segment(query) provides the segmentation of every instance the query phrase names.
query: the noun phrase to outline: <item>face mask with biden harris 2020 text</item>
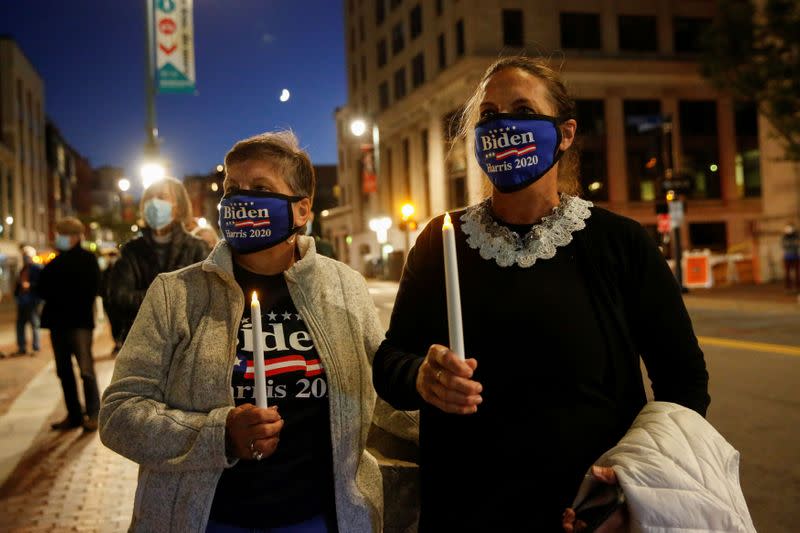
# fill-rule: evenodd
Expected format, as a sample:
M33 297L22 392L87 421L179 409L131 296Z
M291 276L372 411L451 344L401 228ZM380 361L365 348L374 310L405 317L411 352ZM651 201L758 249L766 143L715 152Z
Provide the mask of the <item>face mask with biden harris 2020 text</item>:
M523 113L494 113L479 121L475 128L475 153L479 164L492 183L500 192L509 193L525 188L544 176L558 161L563 153L559 147L563 138L559 126L566 118Z
M292 203L302 200L305 196L289 196L277 193L257 191L237 191L225 195L220 202L219 217L219 226L223 237L236 253L247 254L265 250L285 241L299 230L295 227Z

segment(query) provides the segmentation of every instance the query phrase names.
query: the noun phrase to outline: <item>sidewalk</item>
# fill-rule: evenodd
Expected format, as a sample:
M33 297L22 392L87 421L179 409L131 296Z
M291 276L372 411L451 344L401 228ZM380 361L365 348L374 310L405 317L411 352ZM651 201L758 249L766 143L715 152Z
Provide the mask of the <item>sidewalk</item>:
M65 432L52 431L49 424L66 416L60 384L56 375L47 330L42 330L42 351L38 355L0 359L0 493L0 532L37 532L70 531L106 533L126 531L130 520L136 483L137 469L135 464L110 451L101 444L97 433L84 433L80 428ZM113 368L113 360L109 355L113 346L107 324L102 322L95 331L93 346L98 384L101 391L109 384ZM16 350L14 322L8 320L7 308L0 309L0 348L7 354Z
M38 532L69 531L113 533L126 531L132 511L137 473L137 465L103 447L96 433L84 434L81 429L64 432L51 431L49 425L66 414L59 382L55 374L48 331L42 330L42 351L37 356L20 356L0 359L0 532ZM780 284L742 285L709 289L693 289L684 297L688 308L777 313L800 313L796 294L786 294ZM109 355L113 346L107 324L101 323L95 332L93 348L99 387L102 391L110 381L114 361ZM9 353L16 351L14 306L4 302L0 306L0 350ZM398 284L386 282L370 285L391 300Z

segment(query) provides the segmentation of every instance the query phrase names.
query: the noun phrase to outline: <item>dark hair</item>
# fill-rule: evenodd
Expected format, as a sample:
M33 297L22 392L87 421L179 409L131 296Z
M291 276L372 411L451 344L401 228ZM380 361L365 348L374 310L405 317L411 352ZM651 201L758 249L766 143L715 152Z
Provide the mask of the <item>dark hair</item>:
M258 160L279 165L283 173L283 177L290 189L296 194L309 197L313 202L316 178L314 169L307 153L299 147L298 140L292 131L286 131L266 132L237 142L225 156L226 175L227 168L237 163L252 160Z
M524 56L510 56L500 58L487 68L473 94L466 104L461 115L458 133L459 138L466 139L468 134L472 130L479 119L480 111L480 105L485 95L486 85L492 76L504 69L515 68L522 70L541 80L547 88L548 97L556 112L556 116L562 117L575 118L576 110L575 102L569 94L558 72L551 68L544 59ZM560 159L558 173L558 191L575 196L581 193L579 178L580 165L577 145L574 141Z

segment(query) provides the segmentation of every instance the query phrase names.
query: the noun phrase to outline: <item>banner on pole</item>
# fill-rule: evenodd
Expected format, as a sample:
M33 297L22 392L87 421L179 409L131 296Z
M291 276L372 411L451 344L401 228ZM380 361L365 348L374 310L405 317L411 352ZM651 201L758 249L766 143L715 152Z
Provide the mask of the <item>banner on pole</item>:
M154 30L155 42L157 90L161 93L193 93L195 89L195 69L193 19L193 0L152 0L154 4Z
M361 158L362 180L362 190L363 194L368 194L377 193L377 170L374 163L374 156L373 145L369 144L361 145Z

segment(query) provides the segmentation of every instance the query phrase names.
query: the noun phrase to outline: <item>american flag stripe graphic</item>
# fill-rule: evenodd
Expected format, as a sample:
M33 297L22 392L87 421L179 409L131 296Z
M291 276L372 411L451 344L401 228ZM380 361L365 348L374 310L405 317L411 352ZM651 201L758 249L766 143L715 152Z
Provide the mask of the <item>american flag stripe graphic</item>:
M514 148L501 152L496 155L496 159L499 160L506 158L512 155L524 155L531 152L536 150L536 145L531 145L522 149L518 149Z
M246 226L257 227L266 226L270 225L270 221L266 220L257 222L254 222L250 220L239 222L234 223L234 227L248 227Z
M320 359L315 359L306 361L304 357L299 355L290 355L273 359L266 361L265 370L265 375L268 377L293 372L304 372L306 377L318 375L324 372ZM250 379L254 379L254 365L252 361L248 361L246 371L244 377Z

